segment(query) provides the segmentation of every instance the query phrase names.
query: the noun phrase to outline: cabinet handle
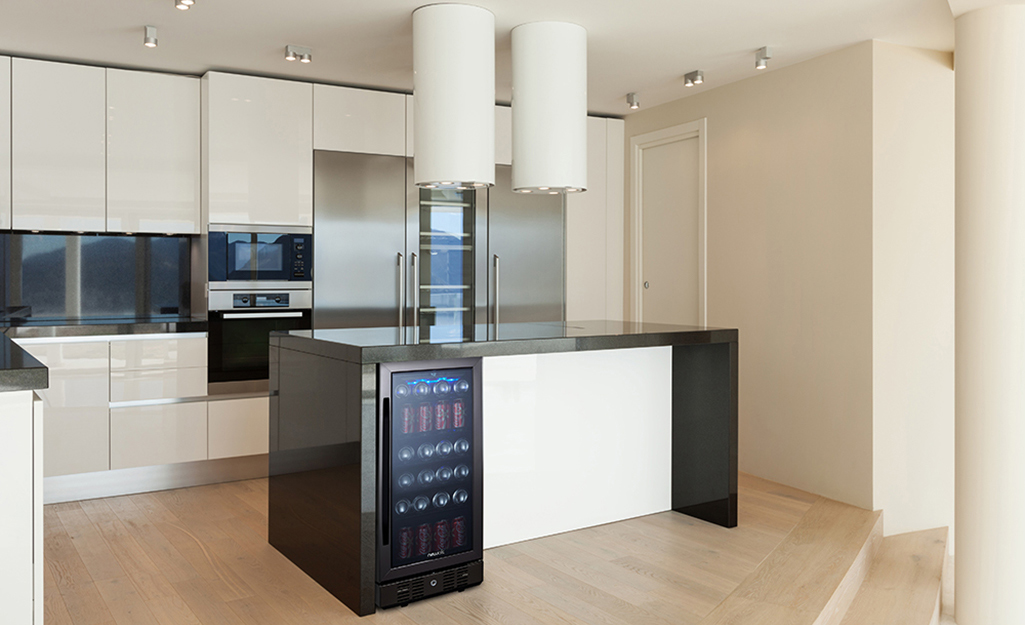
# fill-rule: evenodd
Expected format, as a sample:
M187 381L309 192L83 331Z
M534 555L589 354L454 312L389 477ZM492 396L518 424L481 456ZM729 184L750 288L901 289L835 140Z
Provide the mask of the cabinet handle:
M494 323L495 339L499 339L500 309L500 257L496 254L494 257Z

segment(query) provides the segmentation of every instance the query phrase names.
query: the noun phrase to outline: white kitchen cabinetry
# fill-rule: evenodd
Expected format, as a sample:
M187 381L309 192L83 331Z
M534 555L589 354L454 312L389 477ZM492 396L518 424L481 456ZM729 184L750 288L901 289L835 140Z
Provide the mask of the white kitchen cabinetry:
M112 408L110 412L111 428L111 470L203 460L207 458L207 409L205 401L190 403Z
M406 96L401 94L316 84L313 88L314 149L361 153L403 156L405 152Z
M203 111L204 198L209 223L312 226L313 84L211 72L203 77L202 93Z
M125 371L110 371L110 399L111 403L158 399L204 397L207 391L207 370L204 366L194 368L180 368L157 370Z
M624 122L620 120L589 117L587 121L588 137L588 191L566 195L566 312L568 320L623 319L623 255L624 215L623 178Z
M0 230L11 229L11 101L10 97L11 89L11 58L6 56L0 56Z
M216 401L210 401L208 405L209 435L209 459L252 455L269 453L269 399L264 397Z
M79 231L100 232L105 231L105 72L103 68L15 58L11 66L12 96L12 202L13 228L21 230Z
M106 231L111 232L199 234L200 229L200 82L198 78L146 72L106 69L107 148Z
M200 336L169 336L141 339L111 340L110 345L110 365L112 371L128 370L169 369L191 367L207 367L207 338Z
M45 477L109 470L109 361L107 341L91 341L71 340L56 342L49 339L22 339L15 341L49 368L49 388L38 392L44 401L45 413L43 424L44 456L44 473Z

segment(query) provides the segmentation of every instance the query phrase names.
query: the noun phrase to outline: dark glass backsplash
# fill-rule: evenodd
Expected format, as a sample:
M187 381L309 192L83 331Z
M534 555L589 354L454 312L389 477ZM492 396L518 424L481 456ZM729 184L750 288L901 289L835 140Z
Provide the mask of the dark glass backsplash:
M96 319L116 319L189 316L190 312L190 236L151 236L1 233L0 232L0 311L7 322Z

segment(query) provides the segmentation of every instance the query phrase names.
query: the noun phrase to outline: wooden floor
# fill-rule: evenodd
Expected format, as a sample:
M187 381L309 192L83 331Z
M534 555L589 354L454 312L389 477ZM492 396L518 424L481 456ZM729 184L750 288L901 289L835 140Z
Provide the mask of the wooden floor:
M53 505L45 507L45 625L269 625L361 623L413 625L571 623L689 625L709 614L784 539L818 497L742 474L739 497L740 527L730 530L668 512L492 549L485 552L485 583L462 593L445 595L359 619L266 543L266 479L107 499Z

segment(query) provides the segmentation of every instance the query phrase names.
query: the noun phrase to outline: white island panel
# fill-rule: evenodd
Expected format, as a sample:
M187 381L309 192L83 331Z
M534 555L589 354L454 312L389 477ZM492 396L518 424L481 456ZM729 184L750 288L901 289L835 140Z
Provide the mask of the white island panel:
M530 355L487 357L483 363L484 405L484 548L492 547L664 511L671 509L672 347L660 347Z

